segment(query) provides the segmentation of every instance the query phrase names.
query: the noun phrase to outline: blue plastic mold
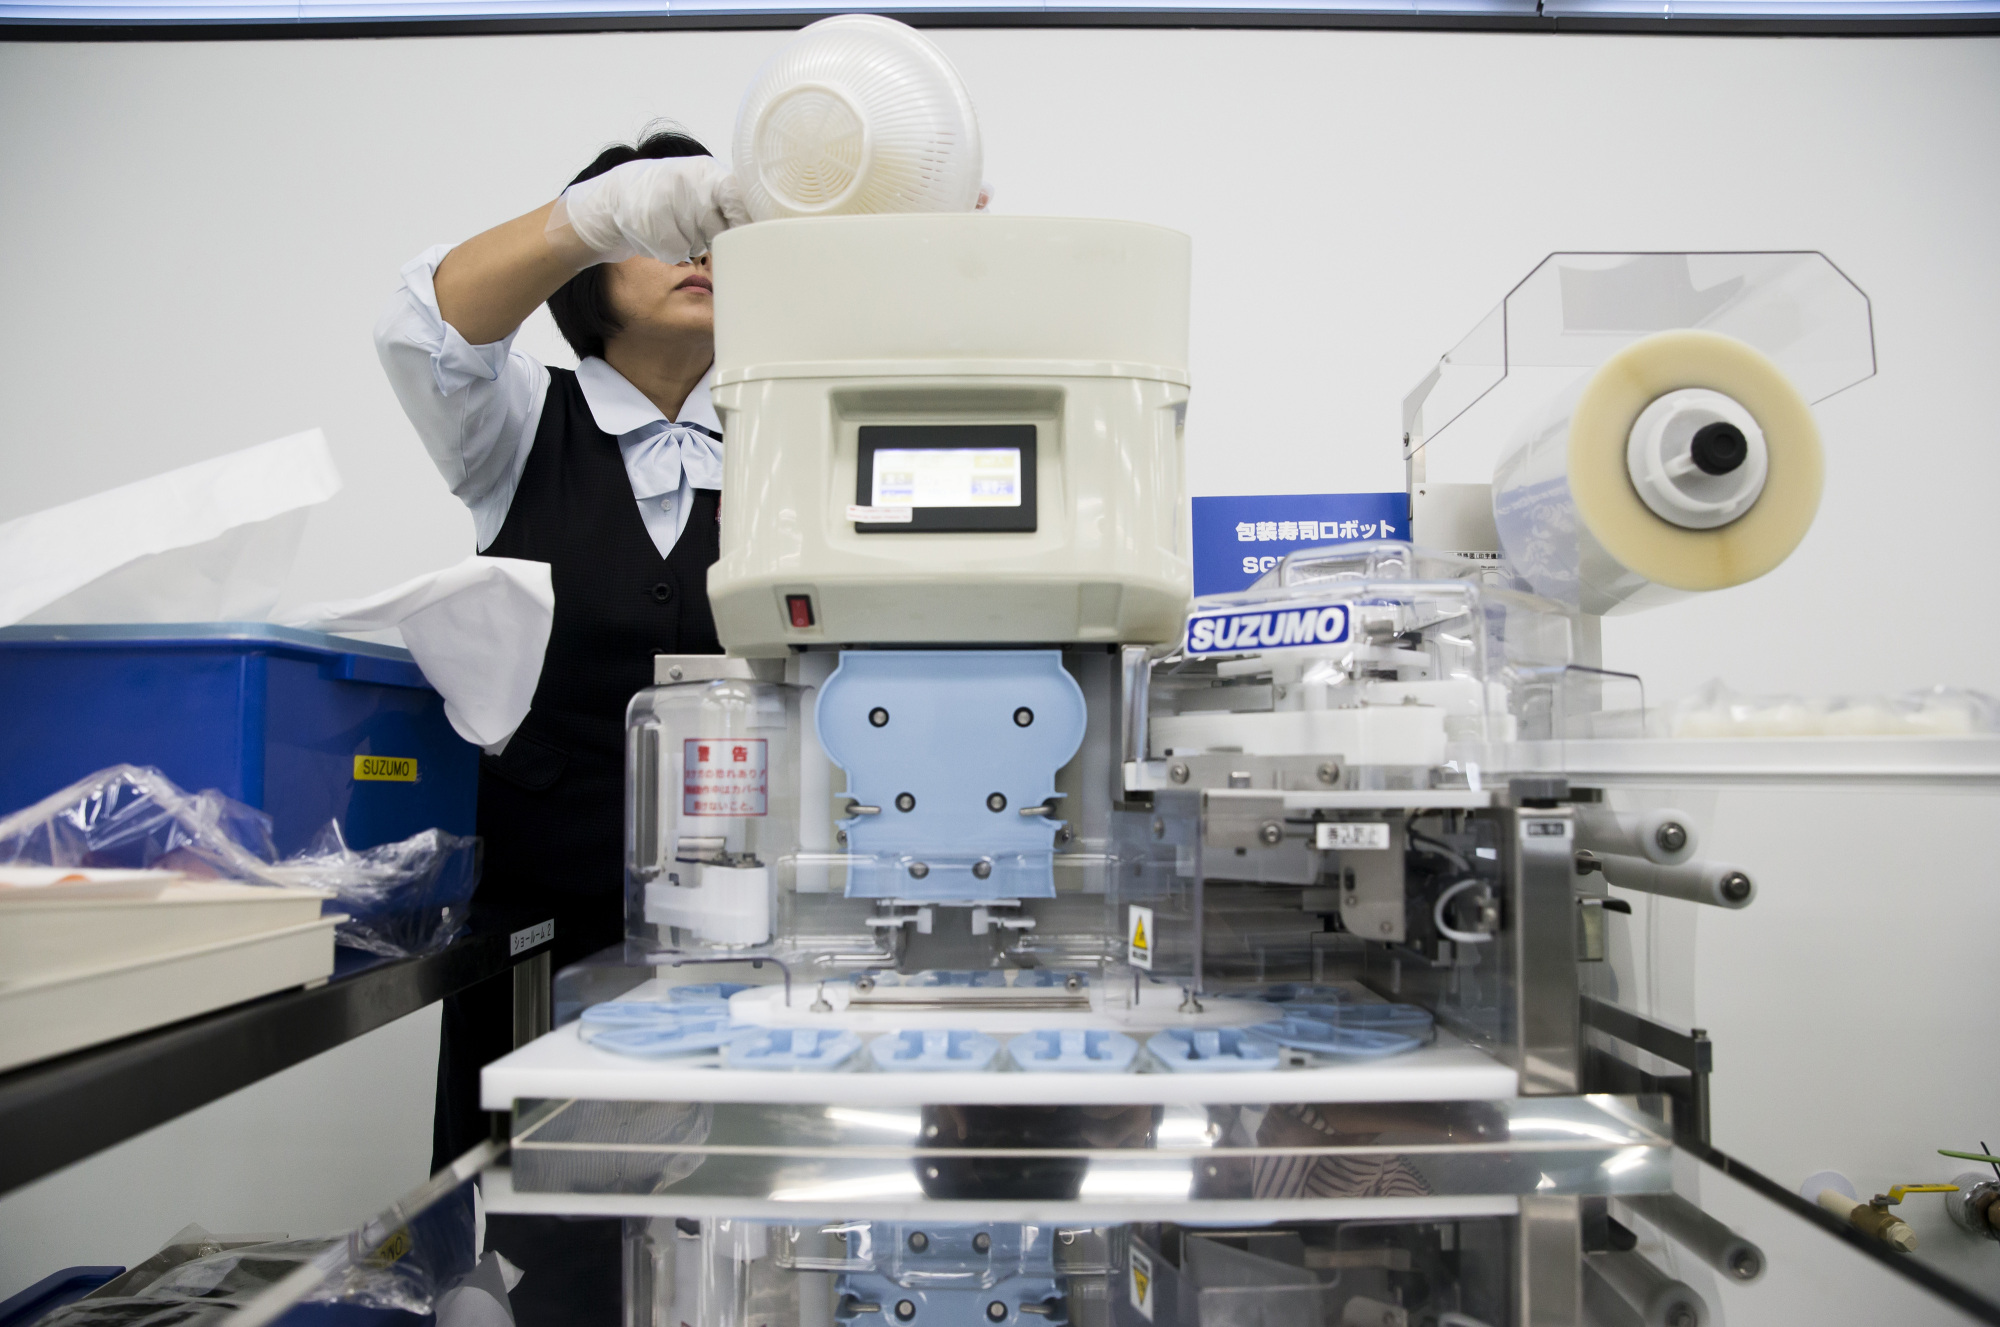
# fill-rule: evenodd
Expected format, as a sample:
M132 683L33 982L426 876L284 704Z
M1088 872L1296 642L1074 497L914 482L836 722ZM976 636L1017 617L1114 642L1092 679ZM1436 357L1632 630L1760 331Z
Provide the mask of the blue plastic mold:
M1067 1327L1069 1303L1057 1283L1053 1261L1054 1230L1050 1226L980 1225L936 1222L874 1223L874 1269L843 1274L836 1282L834 1321L842 1327L994 1327L995 1323L1016 1327L1038 1322L1047 1327ZM910 1312L897 1311L906 1303Z
M1400 1033L1428 1043L1434 1032L1434 1019L1429 1012L1418 1007L1404 1004L1354 1002L1337 1005L1302 1003L1285 1003L1275 1011L1280 1019L1296 1017L1330 1023L1338 1027Z
M648 1001L617 1001L597 1004L586 1009L579 1018L585 1031L615 1027L641 1027L654 1028L678 1026L690 1020L728 1019L728 1005L720 1000L697 1003L665 1004Z
M1276 1022L1258 1025L1251 1031L1282 1046L1318 1054L1360 1058L1378 1058L1402 1053L1419 1048L1423 1043L1419 1036L1364 1026L1354 1026L1291 1014Z
M362 850L433 828L470 836L475 827L479 750L451 729L440 698L404 650L263 623L11 627L0 630L0 814L25 807L96 771L123 763L156 767L188 792L211 788L272 816L275 847L286 856L303 849L330 820L339 820L348 846ZM408 762L379 768L398 777L356 778L358 756Z
M730 983L726 982L670 987L667 992L667 999L674 1004L725 1002L736 993L751 988L748 984Z
M1171 1070L1189 1072L1219 1072L1276 1069L1279 1064L1279 1048L1275 1043L1237 1028L1215 1029L1176 1029L1163 1030L1148 1040L1147 1049Z
M582 1033L584 1040L596 1048L623 1055L646 1058L669 1057L715 1051L728 1043L736 1031L725 1017L695 1017L650 1026L632 1025L613 1025L594 1030L587 1023Z
M849 840L849 897L955 901L1052 897L1055 817L1020 813L1045 804L1055 795L1055 774L1077 751L1085 730L1085 699L1055 650L955 651L843 651L839 667L822 687L815 714L821 743L847 774L847 796L880 811L841 821Z
M1009 1053L1019 1067L1027 1071L1115 1073L1130 1070L1139 1046L1131 1037L1109 1030L1045 1030L1015 1036L1008 1043Z
M893 1072L977 1071L989 1068L999 1049L999 1041L982 1033L966 1030L911 1029L882 1035L869 1044L871 1055L878 1068Z
M728 1043L727 1062L730 1068L765 1070L825 1070L837 1067L859 1050L862 1043L858 1033L829 1029L775 1029L754 1028L740 1031Z

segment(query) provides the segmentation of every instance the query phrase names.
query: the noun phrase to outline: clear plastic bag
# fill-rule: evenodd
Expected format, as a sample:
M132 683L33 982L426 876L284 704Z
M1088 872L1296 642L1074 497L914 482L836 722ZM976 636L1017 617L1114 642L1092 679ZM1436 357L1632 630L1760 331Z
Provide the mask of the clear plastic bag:
M270 818L211 789L187 794L156 768L121 765L97 772L34 805L0 818L0 865L177 870L198 877L322 889L334 895L327 908L349 916L338 928L339 943L396 958L442 949L463 930L480 871L480 840L430 829L403 841L357 851L346 846L337 822L329 823L308 850L280 862L272 840Z
M481 840L432 829L400 841L361 850L349 849L337 822L329 822L306 850L267 869L265 877L277 883L324 889L335 894L350 919L339 927L340 943L390 957L429 952L444 946L463 931L481 865Z
M392 1232L367 1225L345 1236L308 1239L215 1236L198 1226L184 1227L161 1251L88 1296L54 1311L37 1327L172 1327L176 1324L221 1322L306 1265L318 1267L323 1279L305 1296L308 1303L333 1303L367 1310L428 1315L438 1298L472 1271L477 1261L477 1229L470 1181Z

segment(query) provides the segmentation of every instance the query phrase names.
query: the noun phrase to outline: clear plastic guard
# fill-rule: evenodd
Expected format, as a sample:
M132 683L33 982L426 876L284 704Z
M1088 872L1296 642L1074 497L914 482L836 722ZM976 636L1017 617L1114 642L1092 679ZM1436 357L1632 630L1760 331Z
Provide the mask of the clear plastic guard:
M1658 331L1697 327L1731 336L1760 350L1778 364L1809 402L1817 403L1875 374L1871 305L1865 293L1821 252L1619 253L1560 252L1549 255L1439 362L1404 400L1404 450L1415 480L1488 483L1502 447L1531 413L1623 347ZM1452 436L1444 448L1430 445L1449 429Z

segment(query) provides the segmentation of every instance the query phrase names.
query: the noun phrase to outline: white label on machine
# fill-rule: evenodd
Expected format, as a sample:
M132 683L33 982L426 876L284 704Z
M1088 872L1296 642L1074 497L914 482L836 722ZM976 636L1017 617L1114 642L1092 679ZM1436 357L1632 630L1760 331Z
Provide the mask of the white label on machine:
M1149 1321L1154 1320L1154 1280L1152 1259L1135 1245L1128 1247L1130 1301L1132 1308Z
M1347 643L1351 638L1351 616L1345 603L1319 603L1264 609L1231 609L1196 612L1188 618L1185 652L1190 658L1285 649L1322 647Z
M846 509L846 519L851 522L872 524L889 523L910 523L913 518L913 508L906 506L866 506L850 504Z
M1151 908L1131 904L1128 908L1128 960L1130 965L1150 970L1153 965L1154 939L1154 916Z
M767 740L738 738L696 739L685 740L684 757L683 815L694 816L764 816L767 811Z
M555 925L553 918L530 927L515 931L510 936L510 957L517 956L526 951L552 941L554 937Z
M914 449L878 449L873 453L872 502L875 507L936 508L1017 507L1021 505L1021 452L1018 448Z
M1391 845L1389 824L1382 822L1362 822L1340 821L1336 822L1321 822L1317 828L1316 847L1320 849L1361 850L1388 850Z

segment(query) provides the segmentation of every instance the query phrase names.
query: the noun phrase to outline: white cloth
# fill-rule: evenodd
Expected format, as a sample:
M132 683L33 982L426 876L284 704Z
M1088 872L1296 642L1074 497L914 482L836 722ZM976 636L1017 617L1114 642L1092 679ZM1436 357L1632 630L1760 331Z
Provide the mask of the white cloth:
M485 550L500 533L530 453L550 381L549 371L532 357L512 350L513 337L473 347L439 314L433 282L435 269L451 248L442 244L425 251L402 268L403 283L375 328L376 346L390 383L438 470L473 514L477 548ZM628 478L649 536L663 558L668 555L686 525L693 488L720 486L721 429L710 396L713 369L699 381L673 421L604 360L590 356L578 365L579 384L597 427L618 439Z
M185 467L0 524L0 627L17 622L182 622L262 619L282 594L308 508L333 496L342 485L322 432L315 429Z
M526 717L539 677L553 621L554 595L548 563L474 556L459 564L364 598L304 606L275 619L284 625L334 632L398 630L425 676L444 698L447 719L464 739L486 748L504 742Z
M512 1289L522 1278L523 1273L497 1251L487 1251L474 1269L437 1298L434 1311L437 1327L513 1327L515 1320L508 1297Z

